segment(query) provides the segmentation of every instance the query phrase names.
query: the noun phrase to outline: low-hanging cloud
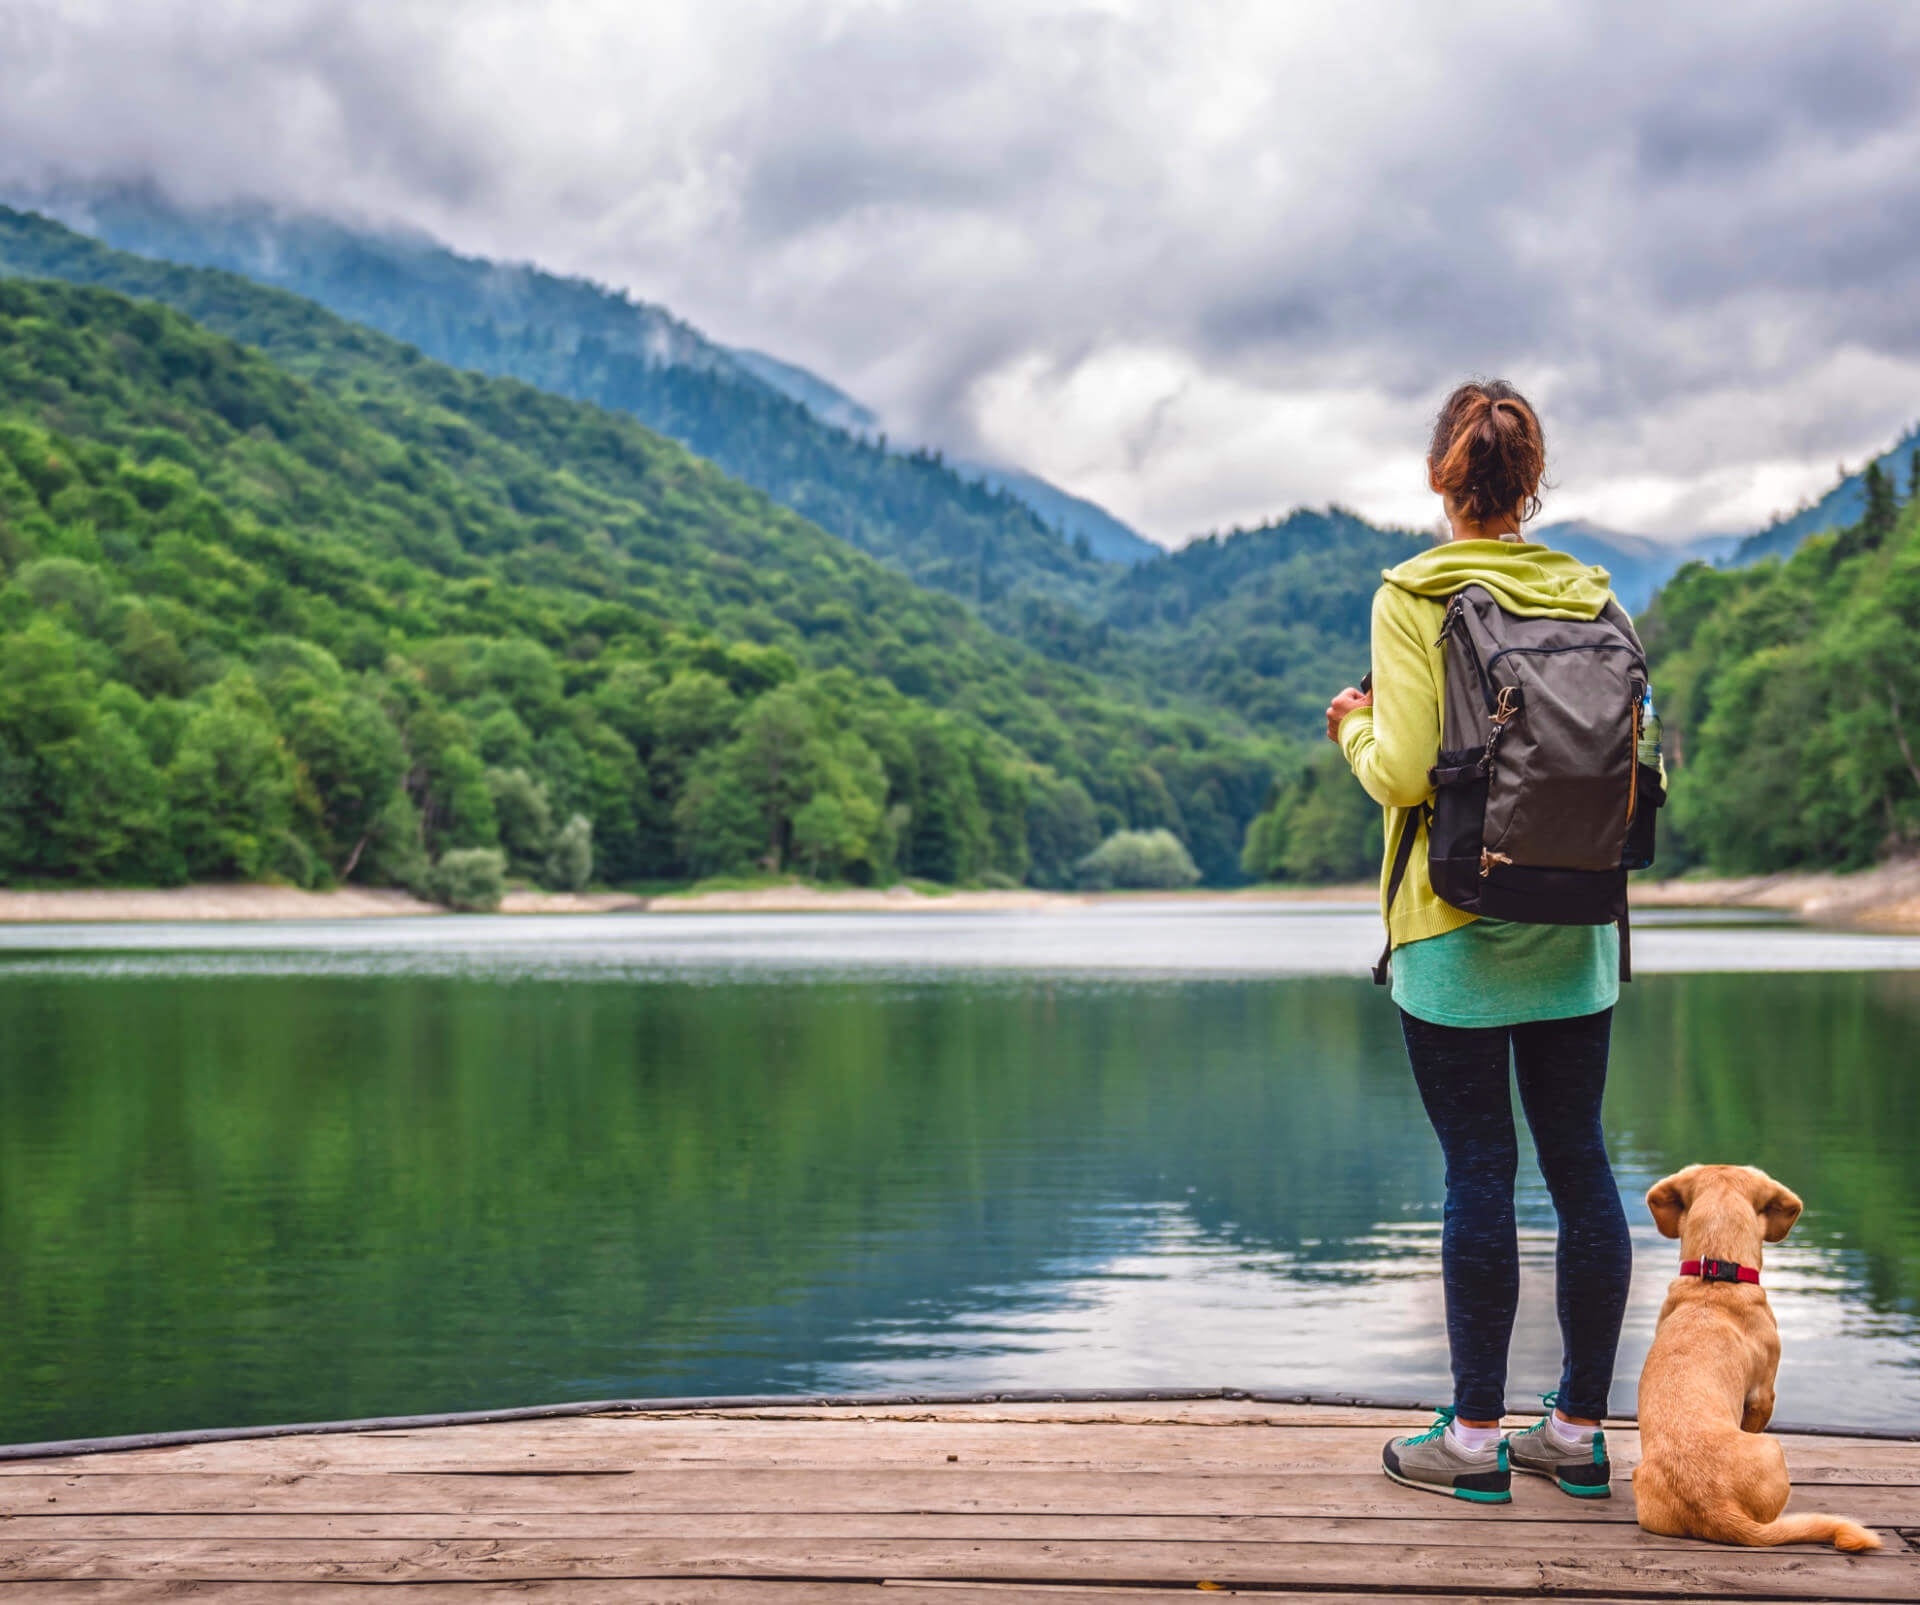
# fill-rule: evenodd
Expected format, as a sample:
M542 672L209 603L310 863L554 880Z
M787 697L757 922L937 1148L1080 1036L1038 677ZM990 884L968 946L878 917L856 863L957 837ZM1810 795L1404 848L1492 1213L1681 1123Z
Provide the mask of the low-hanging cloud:
M1802 5L1275 3L1270 0L667 0L534 6L515 0L147 0L142 4L0 2L0 180L151 180L188 203L245 199L427 229L462 248L589 274L666 304L717 336L805 362L877 407L899 434L1018 462L1101 500L1163 541L1329 499L1405 520L1432 516L1418 465L1425 423L1443 390L1465 374L1503 372L1532 391L1548 420L1559 514L1672 533L1747 525L1807 494L1919 415L1920 13L1868 1Z

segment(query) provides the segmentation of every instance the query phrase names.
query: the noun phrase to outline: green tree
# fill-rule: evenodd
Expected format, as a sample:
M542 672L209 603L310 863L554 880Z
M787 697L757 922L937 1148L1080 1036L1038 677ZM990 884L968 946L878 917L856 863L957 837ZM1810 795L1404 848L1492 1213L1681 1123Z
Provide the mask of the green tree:
M1201 877L1184 845L1171 831L1160 829L1149 831L1121 831L1109 837L1076 867L1080 885L1093 890L1122 889L1174 890L1193 885Z
M1891 476L1876 461L1869 464L1864 473L1862 481L1866 507L1859 523L1841 534L1837 543L1840 555L1845 556L1880 548L1894 531L1899 506L1897 491Z
M294 760L275 728L269 708L249 675L238 671L218 684L187 726L164 782L175 834L189 874L199 878L249 880L271 875L300 874L307 867L290 845L297 781Z
M287 744L301 770L303 799L314 816L311 829L317 850L340 881L352 879L381 820L400 791L407 761L400 734L379 704L367 696L331 694L304 698L283 716Z
M649 769L665 782L683 773L696 756L730 737L739 718L739 701L725 681L703 670L686 670L674 674L667 684L647 696L644 726L651 737Z
M542 877L543 884L553 889L572 892L584 891L593 878L593 833L591 820L581 814L574 814L554 833Z
M457 716L429 708L416 712L406 726L406 738L411 760L406 785L420 815L423 843L430 855L452 848L475 848L495 845L499 835L491 793L486 784L484 765L469 744L465 723Z
M1242 871L1250 877L1310 883L1361 880L1378 872L1383 838L1382 812L1355 780L1340 751L1328 745L1286 785L1277 788L1270 804L1249 826L1241 858Z
M802 693L785 686L754 701L742 719L739 737L731 749L729 769L755 805L761 826L761 867L776 872L782 868L791 850L793 819L823 781L826 754L819 740L815 715Z
M1032 856L1031 878L1042 887L1064 887L1073 884L1074 867L1101 842L1098 813L1081 783L1044 774L1036 776L1027 811L1027 836Z
M456 911L487 912L498 907L504 895L505 858L498 849L453 849L443 854L426 876L426 888L433 899Z
M89 722L85 729L42 750L39 758L48 810L29 827L44 836L43 871L93 882L148 880L166 883L180 879L182 869L169 816L167 789L138 738L116 715L109 713Z
M532 876L542 873L553 844L553 822L546 788L523 769L490 769L485 772L485 783L491 798L501 846L506 851L508 866L515 872Z

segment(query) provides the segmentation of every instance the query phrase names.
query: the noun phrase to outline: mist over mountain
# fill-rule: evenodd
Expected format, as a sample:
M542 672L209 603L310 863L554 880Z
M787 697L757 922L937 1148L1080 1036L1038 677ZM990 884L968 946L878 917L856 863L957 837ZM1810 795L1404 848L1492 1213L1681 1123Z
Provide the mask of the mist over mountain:
M1093 502L1064 491L1037 476L1015 468L958 460L953 465L965 476L978 478L992 488L1003 490L1031 506L1046 522L1075 542L1084 539L1093 556L1109 562L1131 565L1147 562L1163 554L1166 549L1149 540Z
M1031 508L1048 525L1074 543L1083 539L1092 556L1111 562L1133 564L1150 560L1164 550L1094 503L1017 468L953 458L950 465L964 478L985 483L990 489L1005 491ZM858 435L882 434L880 417L850 395L806 369L758 351L733 347L727 354L760 381L807 407L819 419Z
M745 348L731 348L727 353L740 367L764 384L807 407L815 417L832 426L857 435L877 435L885 432L877 414L842 390L804 368L759 351Z

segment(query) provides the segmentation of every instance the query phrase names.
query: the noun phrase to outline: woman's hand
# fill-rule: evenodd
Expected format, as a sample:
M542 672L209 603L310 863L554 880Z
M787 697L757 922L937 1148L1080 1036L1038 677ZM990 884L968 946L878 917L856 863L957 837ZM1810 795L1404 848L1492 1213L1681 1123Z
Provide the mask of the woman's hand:
M1338 743L1338 732L1340 724L1349 713L1360 707L1370 707L1374 704L1372 695L1350 686L1338 693L1326 710L1327 734L1329 740Z

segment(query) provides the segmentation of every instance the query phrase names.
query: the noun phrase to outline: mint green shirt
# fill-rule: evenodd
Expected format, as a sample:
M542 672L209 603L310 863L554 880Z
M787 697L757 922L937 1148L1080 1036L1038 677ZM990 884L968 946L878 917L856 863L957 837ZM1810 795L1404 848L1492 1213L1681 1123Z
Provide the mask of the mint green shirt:
M1429 1023L1459 1027L1492 1027L1582 1016L1612 1007L1618 1001L1618 934L1614 926L1528 924L1482 918L1440 935L1402 944L1392 954L1392 998L1406 1012Z

